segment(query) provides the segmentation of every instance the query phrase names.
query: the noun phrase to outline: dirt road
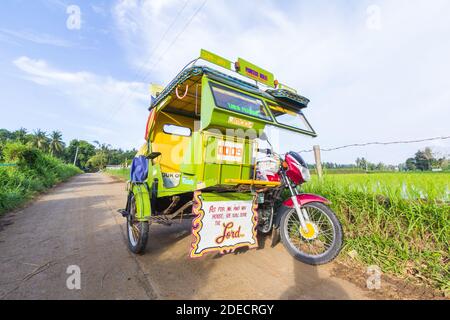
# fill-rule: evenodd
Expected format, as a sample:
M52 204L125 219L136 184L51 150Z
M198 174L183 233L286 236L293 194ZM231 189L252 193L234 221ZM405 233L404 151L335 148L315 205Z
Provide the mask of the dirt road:
M360 288L345 280L332 276L334 263L325 266L313 267L294 261L280 244L274 248L267 245L261 249L221 256L212 254L196 260L188 259L188 251L191 241L189 222L169 227L152 224L146 255L134 256L127 250L124 220L115 210L123 207L126 196L124 183L102 174L83 174L55 188L24 209L7 215L0 220L0 299L367 299L370 294L368 290ZM81 290L69 290L66 285L67 268L72 265L79 266L81 271Z

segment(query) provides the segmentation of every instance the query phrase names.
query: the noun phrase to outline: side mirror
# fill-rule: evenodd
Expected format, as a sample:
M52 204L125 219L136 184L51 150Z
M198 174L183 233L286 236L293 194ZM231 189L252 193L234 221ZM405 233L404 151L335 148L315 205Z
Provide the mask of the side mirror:
M159 152L154 152L150 153L147 157L147 159L152 160L153 160L161 155L161 153Z
M273 148L265 132L262 132L259 137L260 140L265 141L270 145L271 149L272 152Z
M262 132L259 137L260 140L267 141L268 139L268 138L265 132Z

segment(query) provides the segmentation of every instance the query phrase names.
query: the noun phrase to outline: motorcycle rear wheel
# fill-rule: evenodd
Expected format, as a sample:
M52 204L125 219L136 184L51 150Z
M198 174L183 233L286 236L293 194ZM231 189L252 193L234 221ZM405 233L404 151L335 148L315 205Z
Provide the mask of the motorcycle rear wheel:
M145 250L147 244L149 231L149 222L145 221L138 221L135 219L136 213L136 205L134 196L132 196L130 200L130 210L129 214L127 218L127 238L128 246L131 251L136 254L143 254Z
M311 231L310 235L303 235L299 220L295 209L287 207L281 208L280 231L282 243L291 255L296 259L302 262L312 265L319 265L327 263L333 260L339 253L342 247L343 237L342 227L334 212L329 207L322 203L318 202L312 202L302 206L302 208L307 210L310 220Z

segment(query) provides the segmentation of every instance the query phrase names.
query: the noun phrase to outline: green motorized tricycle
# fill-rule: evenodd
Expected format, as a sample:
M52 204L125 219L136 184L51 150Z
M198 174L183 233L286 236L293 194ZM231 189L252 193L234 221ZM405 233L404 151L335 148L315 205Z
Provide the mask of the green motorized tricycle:
M316 136L315 132L305 117L303 111L310 101L294 90L276 81L273 74L241 58L235 63L202 49L200 57L189 64L164 88L159 89L152 98L145 136L146 142L133 160L126 207L120 211L127 221L128 244L132 252L142 255L149 240L149 224L154 223L170 225L179 219L192 219L193 242L190 251L190 257L199 257L208 252L230 252L241 247L257 248L257 233L272 234L273 246L280 237L287 250L298 260L311 264L322 264L330 261L339 253L342 243L342 228L336 216L328 206L328 200L316 195L302 193L300 187L311 178L306 163L298 153L291 152L281 155L274 152L264 130L269 125L303 135ZM269 148L259 148L262 143L268 144ZM206 61L204 66L196 65L201 60ZM217 66L224 70L218 71Z

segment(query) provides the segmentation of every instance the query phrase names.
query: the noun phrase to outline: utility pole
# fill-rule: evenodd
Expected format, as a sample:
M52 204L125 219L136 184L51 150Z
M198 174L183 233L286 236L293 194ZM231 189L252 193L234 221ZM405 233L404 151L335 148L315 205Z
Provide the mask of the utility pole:
M322 169L321 159L320 150L320 146L318 145L314 145L313 148L314 153L316 170L318 175L319 179L322 179L323 174Z
M76 164L78 154L79 148L77 145L76 152L74 159L73 165L75 166Z

